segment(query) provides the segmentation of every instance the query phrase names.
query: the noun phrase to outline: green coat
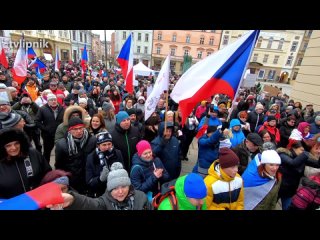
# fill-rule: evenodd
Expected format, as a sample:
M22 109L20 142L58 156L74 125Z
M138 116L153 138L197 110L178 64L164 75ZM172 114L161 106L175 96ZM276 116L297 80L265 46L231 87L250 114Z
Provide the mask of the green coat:
M196 210L196 207L191 204L188 200L184 192L184 182L187 175L186 175L178 178L175 184L175 188L178 205L178 210ZM158 210L172 210L172 208L169 200L167 196L161 203L158 208ZM207 209L206 205L206 201L205 198L203 199L204 203L202 206L201 210L205 210Z
M253 210L275 210L277 201L278 201L278 193L280 188L281 182L281 180L276 182L270 191L265 197Z

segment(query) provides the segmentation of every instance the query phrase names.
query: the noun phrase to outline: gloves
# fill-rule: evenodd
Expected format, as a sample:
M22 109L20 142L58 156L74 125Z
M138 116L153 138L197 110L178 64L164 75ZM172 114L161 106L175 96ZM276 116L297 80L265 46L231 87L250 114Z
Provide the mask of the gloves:
M101 182L106 182L107 181L108 173L109 175L109 170L107 166L104 166L102 172L100 173L100 177L99 178Z

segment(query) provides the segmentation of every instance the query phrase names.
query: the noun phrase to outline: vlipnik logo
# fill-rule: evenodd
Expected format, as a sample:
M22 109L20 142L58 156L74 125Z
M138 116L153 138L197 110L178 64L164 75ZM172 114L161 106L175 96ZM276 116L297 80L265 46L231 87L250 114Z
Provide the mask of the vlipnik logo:
M40 39L38 40L33 42L22 40L22 47L25 48L48 48L48 42L44 39ZM12 48L19 48L20 46L20 41L6 41L2 40L2 45L3 47Z

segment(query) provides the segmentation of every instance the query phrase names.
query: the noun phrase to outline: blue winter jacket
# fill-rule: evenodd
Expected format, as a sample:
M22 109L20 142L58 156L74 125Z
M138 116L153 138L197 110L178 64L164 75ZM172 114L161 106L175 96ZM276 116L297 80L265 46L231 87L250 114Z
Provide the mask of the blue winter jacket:
M232 147L236 147L236 146L244 141L245 137L241 129L241 124L239 120L237 119L232 119L230 123L230 128L232 132L233 137L231 138L230 139L232 146ZM240 130L238 131L234 131L232 128L235 126L240 126Z

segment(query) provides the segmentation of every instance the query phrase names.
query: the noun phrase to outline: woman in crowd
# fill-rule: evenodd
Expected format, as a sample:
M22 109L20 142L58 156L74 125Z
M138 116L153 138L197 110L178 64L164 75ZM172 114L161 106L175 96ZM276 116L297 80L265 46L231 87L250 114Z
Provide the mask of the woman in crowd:
M89 133L90 133L96 136L98 133L107 131L104 120L101 114L94 114L91 119L90 122L89 129Z
M30 143L25 133L20 130L10 129L4 130L0 133L0 198L6 199L11 198L31 190L39 186L41 180L47 172L51 170L51 168L49 164L37 150L30 146Z

